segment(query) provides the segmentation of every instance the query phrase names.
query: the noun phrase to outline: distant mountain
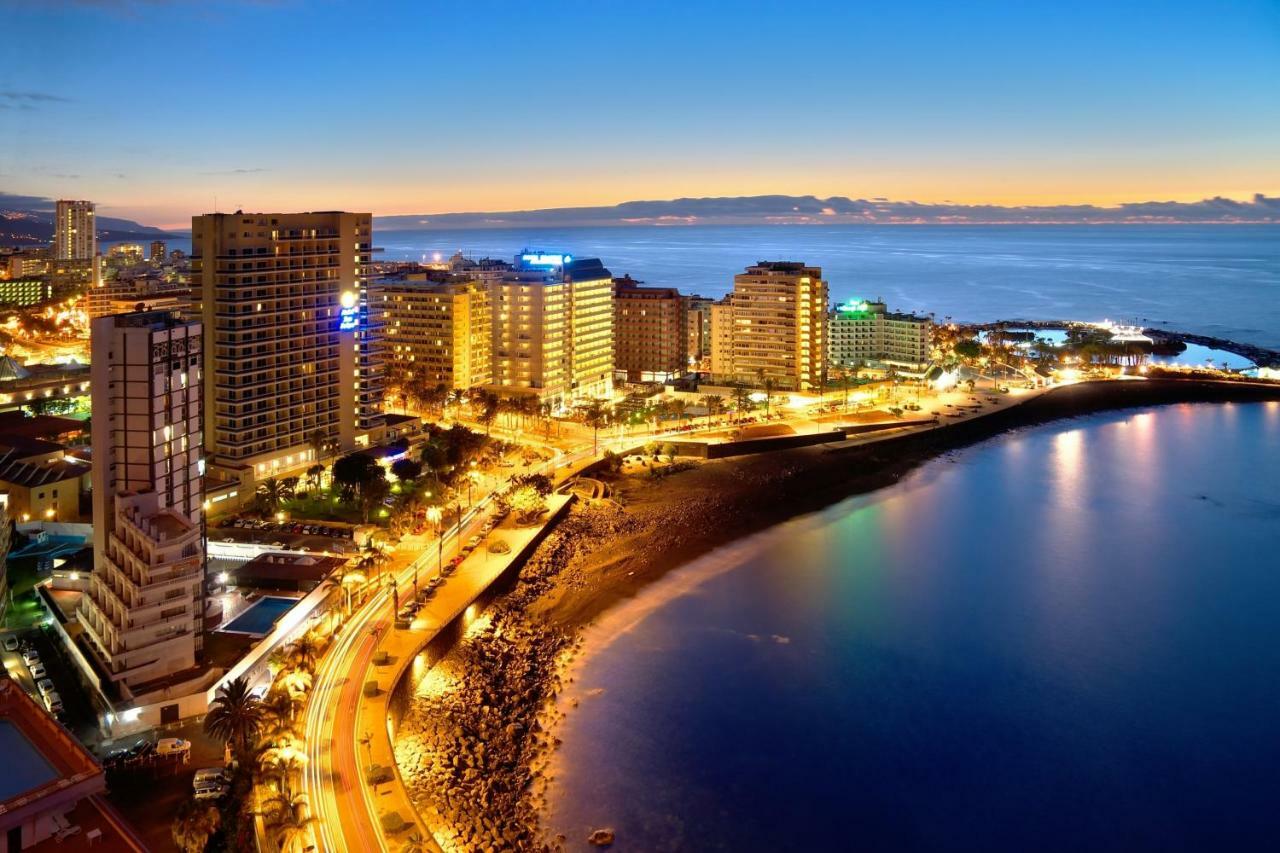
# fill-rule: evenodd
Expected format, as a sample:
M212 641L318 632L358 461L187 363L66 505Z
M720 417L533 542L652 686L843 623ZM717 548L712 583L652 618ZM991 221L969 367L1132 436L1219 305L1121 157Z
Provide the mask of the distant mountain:
M34 245L47 244L52 240L54 225L54 200L37 197L13 195L0 191L0 245ZM171 238L175 235L160 229L125 219L103 216L97 216L98 238L100 242L107 242L131 240L143 241Z
M1257 194L1247 202L1218 197L1190 203L1165 201L1128 203L1109 208L1092 205L1025 206L971 205L831 197L770 195L742 197L686 198L664 201L633 201L611 206L559 208L521 211L375 216L375 226L380 229L409 230L551 226L665 225L792 224L1091 224L1158 223L1280 223L1280 198Z

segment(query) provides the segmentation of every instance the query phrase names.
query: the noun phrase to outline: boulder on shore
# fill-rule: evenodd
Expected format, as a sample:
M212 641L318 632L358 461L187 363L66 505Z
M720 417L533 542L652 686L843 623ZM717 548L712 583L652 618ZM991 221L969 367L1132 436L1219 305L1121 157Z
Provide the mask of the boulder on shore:
M590 834L587 840L591 845L601 847L608 847L615 841L615 832L611 829L597 829Z

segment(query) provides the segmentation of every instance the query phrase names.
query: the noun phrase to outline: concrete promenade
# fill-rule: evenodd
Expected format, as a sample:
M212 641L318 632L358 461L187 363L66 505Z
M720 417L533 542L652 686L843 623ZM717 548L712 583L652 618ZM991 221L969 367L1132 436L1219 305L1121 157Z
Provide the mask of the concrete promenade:
M497 528L460 564L412 619L408 628L395 628L390 597L381 598L381 614L358 639L357 665L349 671L342 695L354 697L353 713L332 729L332 741L328 744L329 756L350 794L358 785L368 821L362 835L367 842L376 839L376 849L396 851L415 835L425 849L435 849L432 828L426 825L410 800L395 762L391 718L394 710L391 702L412 696L413 683L399 684L407 676L413 682L433 664L428 647L447 632L461 632L483 609L496 582L511 575L572 502L572 496L554 494L548 497L548 512L542 524L518 527L509 519ZM437 574L438 550L428 547L399 577L398 598L402 605L413 598L412 572L416 567L420 589ZM511 549L505 554L489 553L488 544L500 538ZM342 819L359 821L361 816L344 811ZM346 837L345 825L333 841Z

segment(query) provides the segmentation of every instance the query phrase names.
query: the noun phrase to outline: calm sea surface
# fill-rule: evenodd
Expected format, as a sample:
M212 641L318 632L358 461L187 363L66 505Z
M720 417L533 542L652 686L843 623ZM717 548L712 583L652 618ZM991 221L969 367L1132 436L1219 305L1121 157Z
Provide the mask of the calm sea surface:
M594 827L616 828L619 851L756 850L989 851L1274 850L1280 823L1280 404L1187 405L1091 417L1015 432L929 463L898 485L775 528L688 565L613 612L590 634L569 695L580 702L562 726L548 824L579 850Z
M884 297L894 309L936 313L936 317L977 321L1014 318L1098 320L1108 318L1198 332L1280 349L1280 226L1069 226L820 226L638 227L440 231L375 231L384 259L421 259L462 250L474 256L511 257L526 246L601 258L615 275L630 274L649 283L676 286L684 292L718 297L731 290L733 274L761 259L795 259L821 266L831 284L833 302L854 297Z

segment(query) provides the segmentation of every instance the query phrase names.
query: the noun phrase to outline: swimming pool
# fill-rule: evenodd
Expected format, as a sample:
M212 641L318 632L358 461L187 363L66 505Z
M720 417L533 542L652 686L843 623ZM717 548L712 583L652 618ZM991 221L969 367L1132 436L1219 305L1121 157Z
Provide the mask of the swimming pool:
M270 633L277 621L297 603L296 599L272 596L265 596L254 603L244 611L219 629L221 632L246 634L254 636L264 636Z
M56 770L23 733L10 720L0 720L0 754L6 757L6 770L0 777L0 803L46 784L58 778Z

